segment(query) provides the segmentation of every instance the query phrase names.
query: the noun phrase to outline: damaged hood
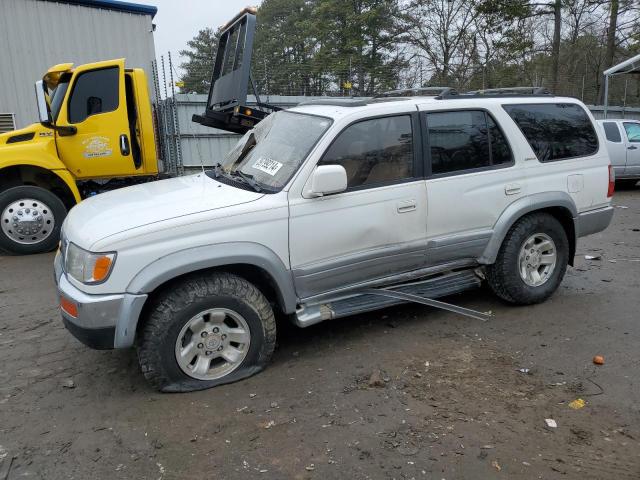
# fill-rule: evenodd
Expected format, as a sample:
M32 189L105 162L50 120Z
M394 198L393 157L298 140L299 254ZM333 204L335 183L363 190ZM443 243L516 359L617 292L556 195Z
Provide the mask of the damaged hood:
M120 189L94 196L82 202L71 210L65 221L63 228L65 237L70 241L85 249L90 249L94 243L109 236L147 225L161 222L185 216L185 223L189 221L186 216L221 209L258 200L263 194L223 184L202 174L189 176L157 181Z

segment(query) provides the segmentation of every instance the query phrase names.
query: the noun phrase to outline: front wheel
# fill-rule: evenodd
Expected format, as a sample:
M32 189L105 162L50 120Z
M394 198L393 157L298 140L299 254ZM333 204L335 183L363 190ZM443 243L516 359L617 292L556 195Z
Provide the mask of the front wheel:
M204 389L242 379L261 371L267 364L275 348L276 328L274 313L266 298L253 284L238 276L221 272L194 275L162 294L151 308L148 319L142 330L138 348L138 358L144 375L155 388L167 392L183 392Z
M65 205L57 196L44 188L32 186L17 186L0 192L0 249L16 255L40 253L53 250L58 244L60 229L67 212Z
M488 266L486 270L488 283L496 295L510 303L524 305L538 303L547 299L555 292L563 278L567 268L569 253L569 244L565 230L556 218L546 213L534 213L524 217L514 224L504 239L495 263Z

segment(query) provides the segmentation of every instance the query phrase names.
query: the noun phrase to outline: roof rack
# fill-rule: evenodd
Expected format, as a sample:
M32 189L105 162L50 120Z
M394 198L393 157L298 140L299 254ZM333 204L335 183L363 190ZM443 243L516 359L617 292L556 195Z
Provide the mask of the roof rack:
M320 105L331 106L354 107L359 107L366 106L371 97L353 98L337 98L327 97L327 99L316 99L300 102L297 106Z
M451 87L440 87L435 86L431 87L410 88L393 90L384 92L374 97L377 98L404 97L425 96L437 96L445 94L453 96L459 93Z
M545 87L526 86L522 87L506 87L500 88L484 89L466 92L466 94L473 95L551 95L551 92Z
M439 100L446 99L461 99L473 97L491 98L512 97L528 96L531 97L545 97L554 95L549 90L544 87L509 87L505 88L496 88L470 91L462 93L456 93L453 95L449 95L448 92L444 92L435 98Z

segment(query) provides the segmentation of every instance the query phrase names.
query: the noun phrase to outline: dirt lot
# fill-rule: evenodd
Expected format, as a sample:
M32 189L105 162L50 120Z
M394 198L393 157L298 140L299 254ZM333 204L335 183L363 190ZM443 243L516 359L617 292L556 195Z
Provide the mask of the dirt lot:
M0 258L0 480L24 478L69 479L411 479L559 478L568 479L640 479L640 358L638 344L640 333L640 190L616 193L616 218L609 230L581 242L575 268L570 269L558 293L546 304L524 308L509 308L481 289L448 300L483 311L492 310L495 316L486 323L440 311L409 305L300 330L282 325L274 361L266 371L243 382L193 394L159 394L148 387L138 369L134 351L92 351L68 335L57 314L51 264L53 255ZM591 361L595 354L605 355L606 365L597 368ZM578 397L586 401L586 407L575 410L567 405ZM557 429L545 426L546 418L557 421ZM585 254L602 256L600 260L585 260Z

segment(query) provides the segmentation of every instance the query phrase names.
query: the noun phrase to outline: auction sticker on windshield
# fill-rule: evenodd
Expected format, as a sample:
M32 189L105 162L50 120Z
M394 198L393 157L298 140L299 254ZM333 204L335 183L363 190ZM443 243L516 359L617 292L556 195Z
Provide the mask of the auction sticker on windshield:
M274 176L280 169L284 165L281 163L276 161L269 158L261 157L252 165L252 168L262 171L270 175L270 176Z

